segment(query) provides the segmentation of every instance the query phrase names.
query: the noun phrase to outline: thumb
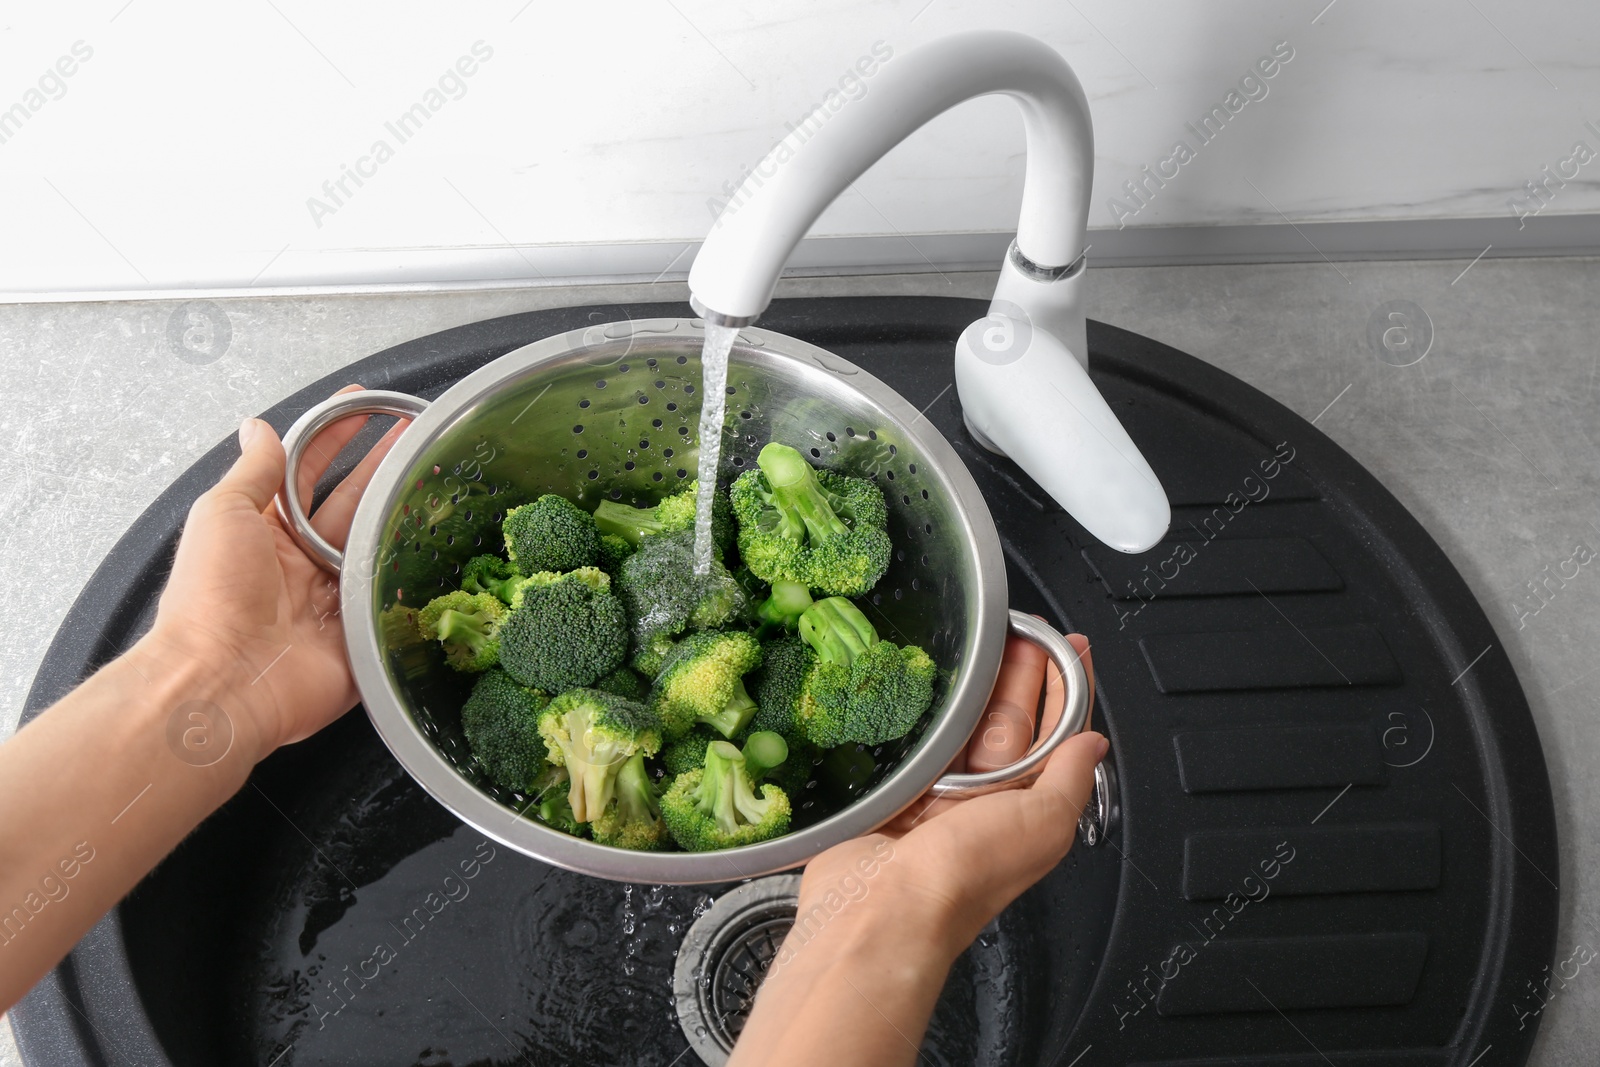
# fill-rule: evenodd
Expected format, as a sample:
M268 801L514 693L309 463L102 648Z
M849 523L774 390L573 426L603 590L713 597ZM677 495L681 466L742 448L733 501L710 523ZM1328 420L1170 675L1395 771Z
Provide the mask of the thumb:
M281 442L272 427L261 419L249 418L244 421L239 430L241 456L212 490L217 497L241 497L248 501L253 510L260 512L267 508L283 482L285 458Z

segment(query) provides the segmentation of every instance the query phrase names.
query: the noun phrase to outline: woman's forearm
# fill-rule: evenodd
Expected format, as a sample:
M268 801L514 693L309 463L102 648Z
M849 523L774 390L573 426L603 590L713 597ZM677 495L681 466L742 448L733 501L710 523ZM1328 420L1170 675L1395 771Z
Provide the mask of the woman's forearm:
M260 753L245 703L254 697L239 665L177 648L150 634L0 747L0 853L0 1010L10 1006L56 963L110 907L207 815L241 787Z
M786 1067L824 1063L834 1067L913 1065L917 1061L919 1045L957 951L940 938L944 924L867 897L828 917L820 930L807 931L797 923L765 981L750 1018L738 1041L729 1067Z

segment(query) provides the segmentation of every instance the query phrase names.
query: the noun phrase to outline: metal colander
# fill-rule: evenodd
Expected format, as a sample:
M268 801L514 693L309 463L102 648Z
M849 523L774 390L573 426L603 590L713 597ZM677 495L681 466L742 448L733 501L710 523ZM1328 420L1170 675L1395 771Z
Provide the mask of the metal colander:
M284 436L290 471L278 504L297 540L339 576L346 642L363 703L383 740L420 785L459 817L512 848L567 868L616 879L673 884L725 881L795 867L830 845L877 828L929 789L969 739L996 678L1007 628L1005 572L997 533L977 486L945 440L917 410L876 378L831 353L781 334L745 327L730 355L720 479L737 477L770 439L796 446L820 466L876 481L888 502L895 558L874 592L859 602L885 638L925 647L941 667L932 711L919 731L881 754L880 770L850 805L774 841L715 853L639 853L602 846L557 832L522 814L530 799L489 786L476 769L460 731L458 711L471 679L446 668L436 648L394 640L393 615L457 586L463 564L475 554L500 551L503 512L544 493L558 493L589 509L607 498L645 506L687 485L697 468L703 329L698 321L658 319L595 326L550 338L506 354L466 377L431 403L404 394L370 391L339 395L311 410ZM295 488L298 459L321 427L357 412L384 412L414 418L376 472L357 510L343 556L310 529ZM1006 772L948 777L935 791L952 795L987 791L1033 774L1055 743L1081 728L1087 713L1084 672L1064 639L1034 618L1011 613L1012 626L1043 644L1068 679L1068 711L1045 745Z

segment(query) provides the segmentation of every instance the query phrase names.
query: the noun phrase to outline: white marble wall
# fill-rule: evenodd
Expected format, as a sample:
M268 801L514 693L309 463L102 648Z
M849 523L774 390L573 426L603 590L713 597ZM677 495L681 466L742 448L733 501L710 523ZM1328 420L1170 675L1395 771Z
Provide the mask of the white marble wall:
M1600 210L1600 162L1574 158L1578 140L1600 153L1600 6L1584 0L1293 0L1156 0L1132 5L1108 0L615 0L599 5L510 0L464 5L403 2L322 5L296 0L221 5L180 0L98 0L68 5L7 5L0 35L0 200L6 206L0 292L642 273L684 268L710 220L706 204L879 42L899 53L935 36L973 27L1017 28L1045 39L1073 61L1094 104L1098 158L1094 226L1510 216L1509 198L1550 166L1546 216ZM1005 230L1015 223L1022 162L1021 126L1009 101L988 98L951 112L892 152L824 215L816 234L893 236ZM1171 159L1181 137L1194 153L1145 204L1112 205L1124 182ZM1205 145L1185 125L1230 102L1239 112ZM403 139L387 126L414 104L433 106L421 130ZM1270 80L1238 82L1276 49L1282 58ZM335 199L322 187L350 167L367 172Z

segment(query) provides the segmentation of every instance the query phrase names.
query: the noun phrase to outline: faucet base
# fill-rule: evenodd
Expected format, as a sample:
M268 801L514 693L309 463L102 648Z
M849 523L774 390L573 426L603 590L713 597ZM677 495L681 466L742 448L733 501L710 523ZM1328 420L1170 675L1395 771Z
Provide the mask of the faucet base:
M963 411L962 419L966 430L977 443L986 450L996 455L1008 458L1006 452L991 440L977 428Z

